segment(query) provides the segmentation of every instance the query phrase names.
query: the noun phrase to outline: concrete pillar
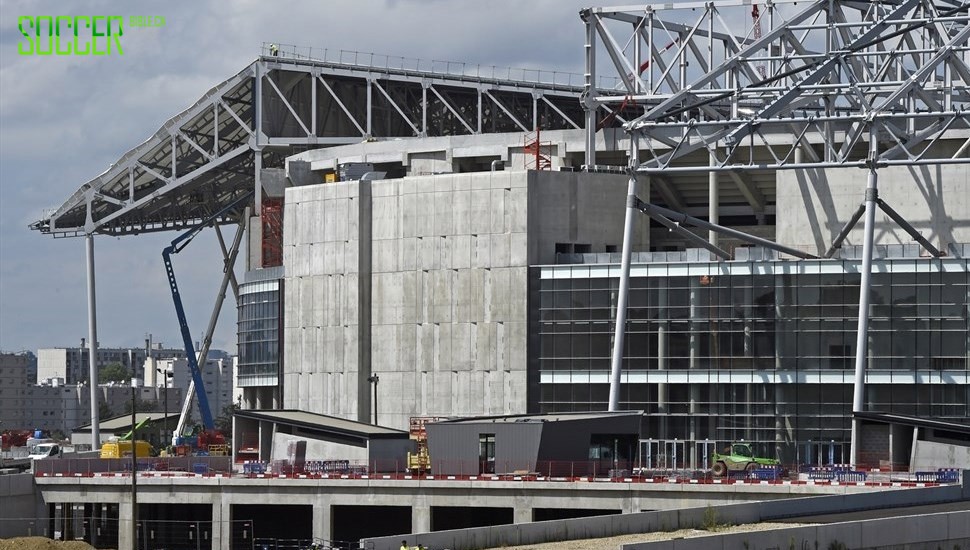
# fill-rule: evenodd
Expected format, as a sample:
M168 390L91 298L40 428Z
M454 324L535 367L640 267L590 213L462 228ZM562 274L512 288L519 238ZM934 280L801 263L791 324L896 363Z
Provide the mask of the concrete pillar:
M332 512L330 503L321 496L313 507L313 537L328 541L332 540Z
M214 550L228 550L230 547L231 536L230 515L228 512L228 504L221 499L212 504L212 519L210 535L211 539L211 548ZM224 518L223 513L224 508L227 512Z
M516 504L514 511L514 524L527 523L532 523L532 507Z
M118 549L135 548L132 538L132 532L130 525L133 510L131 500L119 501L119 514L118 543Z
M358 227L358 327L358 332L357 413L357 421L363 423L371 423L372 408L370 387L372 383L367 380L372 376L371 353L371 317L372 309L371 300L372 280L371 276L372 244L372 205L371 182L363 180L359 182Z
M416 503L412 505L412 533L425 533L431 531L431 511L430 506L423 502L421 503Z

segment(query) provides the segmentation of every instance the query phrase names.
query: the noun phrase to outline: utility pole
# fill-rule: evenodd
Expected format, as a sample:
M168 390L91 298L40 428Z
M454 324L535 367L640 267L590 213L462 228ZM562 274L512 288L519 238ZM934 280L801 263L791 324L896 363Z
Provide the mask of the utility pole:
M134 549L138 549L137 528L137 520L138 516L137 507L137 437L136 430L137 426L136 419L136 393L135 380L133 375L131 382L131 417L132 427L130 440L131 446L131 500L132 504L131 523L131 536L132 544ZM132 370L134 375L134 368Z

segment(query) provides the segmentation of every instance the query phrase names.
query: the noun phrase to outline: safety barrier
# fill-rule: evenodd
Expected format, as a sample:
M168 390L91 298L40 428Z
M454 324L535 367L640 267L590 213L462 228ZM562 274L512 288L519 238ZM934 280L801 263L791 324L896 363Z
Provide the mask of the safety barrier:
M828 481L834 479L835 475L834 469L830 467L812 467L808 473L808 480L817 480Z
M783 471L779 468L776 467L772 468L759 468L750 472L750 476L755 479L762 480L776 480L781 479Z
M863 482L867 480L867 473L862 471L848 470L839 470L835 472L836 478L839 482L849 482L847 481Z
M97 477L131 475L132 463L130 458L111 459L93 458L62 458L35 461L33 465L35 477ZM141 475L172 476L191 474L202 475L231 476L232 466L230 457L194 456L185 457L161 457L139 458L136 464L136 469ZM206 469L196 468L197 464L204 464Z
M853 484L863 486L923 486L960 482L962 470L950 469L913 473L855 469L842 465L810 468L798 475L783 467L764 467L749 471L731 472L725 478L716 478L707 470L665 470L621 467L609 468L587 461L544 463L542 469L515 468L520 464L494 465L495 472L482 473L478 463L455 466L455 473L442 473L433 462L433 471L408 471L401 462L389 461L321 460L307 461L301 467L281 461L264 462L252 461L231 465L228 457L158 457L139 459L136 467L141 477L221 477L323 479L357 479L451 481L598 482L637 483L754 484L826 485ZM95 477L131 475L131 459L51 459L35 462L34 477Z
M935 471L925 471L915 472L916 481L925 482L948 483L955 483L960 481L960 470L952 468L942 468Z

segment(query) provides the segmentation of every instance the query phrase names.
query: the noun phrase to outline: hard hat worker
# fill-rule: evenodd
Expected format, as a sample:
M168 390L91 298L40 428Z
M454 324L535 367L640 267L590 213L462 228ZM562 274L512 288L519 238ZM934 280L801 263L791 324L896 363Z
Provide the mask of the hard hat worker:
M269 46L270 54L273 56L278 56L279 52L279 47L276 43L271 43Z
M410 550L406 540L402 540L400 550Z

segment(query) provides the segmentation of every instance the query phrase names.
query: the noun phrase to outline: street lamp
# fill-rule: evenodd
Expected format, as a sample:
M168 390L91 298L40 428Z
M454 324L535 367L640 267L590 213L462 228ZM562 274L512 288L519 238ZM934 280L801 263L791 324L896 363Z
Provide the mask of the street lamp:
M373 402L374 400L373 413L374 425L376 426L378 423L378 418L377 414L378 408L378 394L377 387L379 380L379 376L375 374L368 377L367 381L373 384Z

